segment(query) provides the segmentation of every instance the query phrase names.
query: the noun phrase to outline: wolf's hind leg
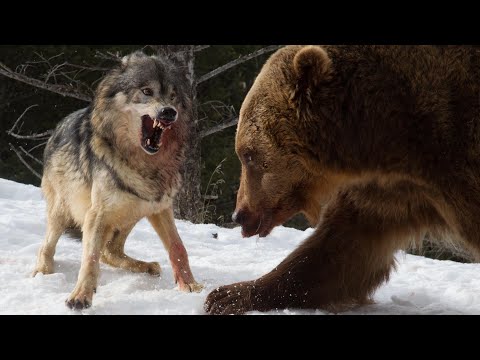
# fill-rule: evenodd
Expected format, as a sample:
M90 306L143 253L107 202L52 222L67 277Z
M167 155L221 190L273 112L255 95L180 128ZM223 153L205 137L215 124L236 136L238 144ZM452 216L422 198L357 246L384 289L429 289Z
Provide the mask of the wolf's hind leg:
M108 265L139 273L147 273L153 276L159 276L161 273L161 269L158 262L146 262L134 259L125 254L124 247L126 240L134 225L122 230L115 230L111 239L105 245L102 255L101 260Z
M37 273L50 274L54 273L54 256L57 243L60 237L67 227L64 215L60 209L54 207L47 212L47 226L45 238L38 252L36 265L32 274L33 278Z

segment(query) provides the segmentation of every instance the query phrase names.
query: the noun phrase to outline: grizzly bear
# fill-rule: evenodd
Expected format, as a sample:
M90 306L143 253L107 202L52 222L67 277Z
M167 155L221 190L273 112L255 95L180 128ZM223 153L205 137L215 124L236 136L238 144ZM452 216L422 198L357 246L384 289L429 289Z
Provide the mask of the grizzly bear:
M212 314L240 314L252 310L263 311L288 308L312 308L336 312L370 302L374 290L387 280L395 264L394 252L421 241L426 233L438 239L445 238L464 246L476 256L480 255L480 56L476 47L441 46L289 46L277 51L265 64L242 104L236 137L236 151L242 166L241 180L233 219L242 226L242 235L263 237L297 213L303 213L315 229L314 233L272 271L256 280L223 286L211 292L205 301L205 310Z

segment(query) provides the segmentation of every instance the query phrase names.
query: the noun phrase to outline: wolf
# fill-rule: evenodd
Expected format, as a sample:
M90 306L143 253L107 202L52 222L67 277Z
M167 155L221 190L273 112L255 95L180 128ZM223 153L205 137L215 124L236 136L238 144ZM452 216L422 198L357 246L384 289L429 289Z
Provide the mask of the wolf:
M93 102L89 107L72 113L58 124L47 144L44 153L44 168L41 186L47 205L47 226L45 238L40 248L33 276L38 273L53 274L55 248L60 236L69 229L80 229L82 234L82 258L77 284L65 303L70 309L83 309L91 306L94 292L96 292L100 261L109 265L137 272L160 276L161 269L158 262L146 262L134 259L125 254L124 245L131 230L140 219L146 217L162 241L169 254L175 280L181 291L201 291L202 286L195 281L190 268L187 253L175 225L173 211L173 200L181 185L180 169L183 161L192 104L188 89L188 80L175 63L164 57L146 55L142 52L135 52L122 58L118 66L109 71L97 87Z

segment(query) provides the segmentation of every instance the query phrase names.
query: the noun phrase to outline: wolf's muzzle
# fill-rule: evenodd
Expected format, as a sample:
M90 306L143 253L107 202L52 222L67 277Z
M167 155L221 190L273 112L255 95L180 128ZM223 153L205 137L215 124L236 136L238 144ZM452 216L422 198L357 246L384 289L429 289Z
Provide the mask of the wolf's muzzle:
M158 119L162 121L162 123L168 124L174 122L177 118L177 111L172 107L162 107L158 113L157 118Z

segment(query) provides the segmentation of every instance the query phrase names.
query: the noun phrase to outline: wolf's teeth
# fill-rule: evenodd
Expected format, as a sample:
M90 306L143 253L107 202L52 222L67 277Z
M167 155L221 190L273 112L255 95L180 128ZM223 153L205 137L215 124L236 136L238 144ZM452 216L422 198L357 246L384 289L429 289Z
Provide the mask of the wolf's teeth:
M160 122L156 120L158 119L154 119L154 123L153 126L154 128L157 127L157 126L159 123Z
M150 144L150 139L148 138L146 142L149 147Z

